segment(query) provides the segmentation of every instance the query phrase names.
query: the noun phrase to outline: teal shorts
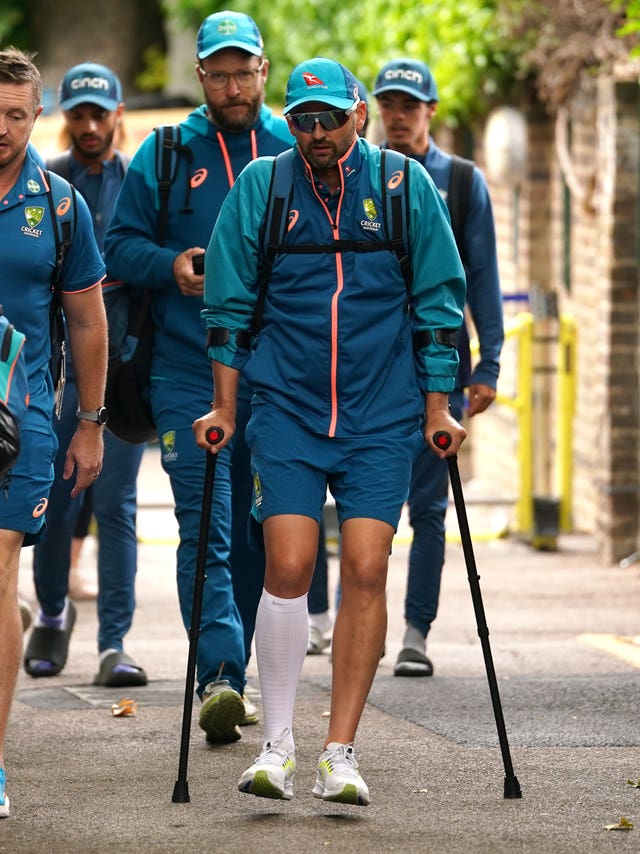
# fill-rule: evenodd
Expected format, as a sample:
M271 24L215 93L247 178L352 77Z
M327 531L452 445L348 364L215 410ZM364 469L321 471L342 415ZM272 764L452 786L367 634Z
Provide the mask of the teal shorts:
M396 529L408 494L413 463L425 442L419 422L405 430L398 427L381 435L337 439L311 433L288 414L270 404L260 403L252 407L252 415L246 430L246 440L251 450L254 487L252 515L260 523L270 516L286 514L306 515L320 522L328 488L335 499L339 525L349 518L368 518L384 521Z
M9 473L9 479L6 489L0 492L0 529L25 532L24 546L32 545L39 540L45 529L45 513L48 502L49 493L54 477L54 459L59 444L52 428L47 433L29 429L29 411L27 416L20 432L20 452L16 463Z

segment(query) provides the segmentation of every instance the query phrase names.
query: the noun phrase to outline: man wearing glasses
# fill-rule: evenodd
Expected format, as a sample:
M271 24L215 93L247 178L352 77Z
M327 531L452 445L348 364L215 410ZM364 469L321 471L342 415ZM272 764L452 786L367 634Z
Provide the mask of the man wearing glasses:
M177 576L180 607L185 629L190 623L203 483L206 457L195 444L191 427L194 416L206 409L211 399L211 368L206 356L201 315L204 278L196 257L203 254L222 203L245 164L262 155L275 155L293 144L285 119L275 118L263 102L269 63L263 52L263 40L255 23L248 15L226 11L207 16L198 31L196 72L205 101L179 125L181 140L176 178L170 189L168 222L164 242L158 238L159 206L155 134L146 137L131 161L105 242L105 256L111 276L153 290L154 346L151 385L151 407L161 446L162 464L171 481L180 539L177 555ZM241 737L237 724L256 723L255 709L243 700L246 664L242 622L234 598L230 569L231 515L230 448L220 455L212 510L197 665L197 691L202 701L199 722L209 742L231 742ZM235 514L241 533L233 538L234 548L245 549L244 572L247 595L255 588L259 599L264 563L247 553L246 520L250 505L251 480L248 465L233 465L234 474L246 481L244 514ZM242 485L233 480L234 501L242 499ZM244 388L241 411L248 410L248 393ZM242 451L242 431L232 453ZM259 571L260 579L250 578Z
M193 424L200 447L207 448L206 430L215 425L226 433L216 452L232 437L236 421L236 389L241 368L255 391L247 434L254 476L253 517L262 524L268 565L256 622L256 648L264 715L264 751L239 779L238 790L263 797L291 799L296 752L292 730L295 695L308 640L307 596L317 548L319 524L328 485L335 498L342 537L341 560L342 595L333 634L331 710L328 733L318 762L313 795L324 800L365 806L371 799L354 754L355 735L383 647L386 629L385 584L390 547L409 485L413 460L426 440L442 456L430 437L441 429L452 435L448 453L456 453L466 433L448 414L448 392L453 389L458 360L453 340L461 322L465 295L464 274L443 202L423 166L408 160L391 181L409 183L410 243L413 271L407 312L407 285L385 230L380 187L380 150L357 135L366 119L366 106L358 97L357 81L346 67L319 56L298 65L289 77L284 111L295 139L287 235L273 265L264 300L262 329L250 352L238 345L237 332L249 330L256 300L261 227L272 169L269 157L249 165L230 192L220 212L206 255L204 318L218 345L208 347L214 370L214 401L211 411Z

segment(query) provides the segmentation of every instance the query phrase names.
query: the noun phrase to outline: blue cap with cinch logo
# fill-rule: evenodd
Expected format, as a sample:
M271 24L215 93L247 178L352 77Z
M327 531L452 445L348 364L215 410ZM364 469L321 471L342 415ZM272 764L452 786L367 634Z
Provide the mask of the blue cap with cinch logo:
M58 98L61 110L66 111L84 103L95 104L108 111L114 111L122 101L122 89L120 81L116 74L106 66L97 63L85 62L69 69L65 74L59 87Z
M421 101L427 102L438 101L438 96L436 84L430 70L426 64L418 60L408 59L403 58L394 60L384 65L377 75L372 94L376 96L393 91L400 91L408 94Z

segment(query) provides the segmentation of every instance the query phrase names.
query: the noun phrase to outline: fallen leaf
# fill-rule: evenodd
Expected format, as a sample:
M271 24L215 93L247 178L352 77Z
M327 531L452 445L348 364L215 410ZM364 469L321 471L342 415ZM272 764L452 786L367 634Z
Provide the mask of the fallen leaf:
M428 794L428 789L424 788L420 789L413 790L413 793L421 793Z
M639 780L635 782L633 780L629 779L628 778L627 782L629 786L636 788L640 788L640 780Z
M322 717L330 717L330 711L323 711L321 714Z
M136 701L128 698L125 698L117 703L112 704L111 711L113 716L132 716L137 713L138 705Z
M612 824L604 826L604 829L609 830L628 830L633 829L634 826L633 823L623 816L621 816L618 824Z

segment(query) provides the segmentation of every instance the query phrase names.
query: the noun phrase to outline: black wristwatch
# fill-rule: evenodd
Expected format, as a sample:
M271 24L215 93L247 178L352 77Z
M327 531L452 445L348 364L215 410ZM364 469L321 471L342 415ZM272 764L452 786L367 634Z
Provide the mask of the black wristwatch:
M106 424L108 419L108 413L105 406L102 406L97 409L88 411L82 410L78 410L76 414L78 419L94 422L100 425Z

